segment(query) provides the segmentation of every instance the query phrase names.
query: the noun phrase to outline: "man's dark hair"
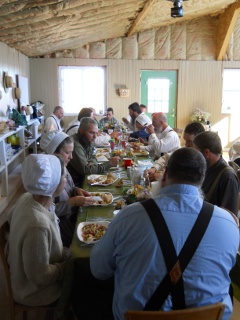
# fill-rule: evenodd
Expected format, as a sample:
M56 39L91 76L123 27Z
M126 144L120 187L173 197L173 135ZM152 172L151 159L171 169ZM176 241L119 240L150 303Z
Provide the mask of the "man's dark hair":
M84 132L88 130L90 124L92 124L96 126L98 126L96 121L93 119L89 117L84 117L83 119L82 117L79 127L80 130L81 128Z
M213 154L217 155L222 154L222 147L221 140L217 133L210 131L206 131L204 132L199 134L194 138L193 143L195 145L202 151L206 149L209 149Z
M91 117L92 112L93 112L91 108L82 108L79 113L78 116L78 121L79 121L84 117Z
M180 148L172 153L167 165L167 169L168 177L178 183L183 184L188 184L198 186L200 186L204 178L206 170L206 161L202 154L198 151L192 148Z
M106 111L108 112L112 112L113 115L114 113L113 108L109 107L109 109L108 107Z
M133 103L128 106L128 110L129 109L133 111L138 113L139 114L143 113L142 112L138 103L136 102Z
M200 122L195 121L190 123L185 127L184 132L185 133L190 135L194 135L195 136L199 134L200 133L205 132L205 128L204 127Z

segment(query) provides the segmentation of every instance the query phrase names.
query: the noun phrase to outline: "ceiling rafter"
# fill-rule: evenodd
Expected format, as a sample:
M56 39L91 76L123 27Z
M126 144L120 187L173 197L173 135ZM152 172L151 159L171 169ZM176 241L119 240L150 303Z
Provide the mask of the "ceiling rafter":
M148 0L145 4L142 11L141 11L137 17L134 21L131 27L130 26L128 33L127 31L127 36L130 37L135 31L137 27L140 23L145 17L152 6L156 1L157 0Z
M220 15L219 18L218 38L217 45L217 60L223 60L226 53L227 48L229 44L231 36L235 28L240 11L240 1L238 1L226 8L225 12Z

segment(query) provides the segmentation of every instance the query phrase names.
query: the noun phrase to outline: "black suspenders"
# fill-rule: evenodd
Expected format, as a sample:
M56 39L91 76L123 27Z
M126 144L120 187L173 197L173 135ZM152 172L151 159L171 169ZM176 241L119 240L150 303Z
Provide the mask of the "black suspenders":
M207 228L213 213L214 206L204 201L203 206L193 227L185 243L178 256L177 256L169 230L160 210L153 199L149 199L142 202L141 203L147 212L154 227L164 257L168 272L147 303L144 310L159 310L171 292L173 307L174 310L186 308L185 302L183 282L182 274L193 256Z

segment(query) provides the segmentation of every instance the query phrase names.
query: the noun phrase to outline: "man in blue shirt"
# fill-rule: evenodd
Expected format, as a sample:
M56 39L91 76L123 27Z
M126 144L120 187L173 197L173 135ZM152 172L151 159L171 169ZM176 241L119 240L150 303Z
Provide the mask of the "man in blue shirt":
M96 278L104 280L114 276L115 282L115 289L113 303L113 312L115 320L124 320L124 313L128 310L143 310L153 293L167 273L164 257L151 221L143 206L138 202L123 208L112 222L104 236L94 246L91 252L90 261L91 271ZM237 222L231 214L223 209L214 206L213 214L207 229L201 241L192 258L183 273L184 295L187 308L222 302L226 305L223 320L229 320L232 310L232 303L228 292L230 283L229 273L235 263L236 256L239 244L239 233ZM191 148L182 148L175 151L169 159L162 181L162 189L159 196L153 199L161 211L170 232L177 256L182 248L198 216L203 204L203 200L200 190L206 170L206 162L201 153ZM172 310L172 299L170 294L160 309L167 310Z

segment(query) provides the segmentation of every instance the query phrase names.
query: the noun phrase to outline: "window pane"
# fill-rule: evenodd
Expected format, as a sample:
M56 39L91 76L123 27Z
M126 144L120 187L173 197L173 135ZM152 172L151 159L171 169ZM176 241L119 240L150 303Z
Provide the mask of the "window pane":
M97 114L105 109L106 101L106 87L105 83L106 75L106 67L69 67L59 66L60 84L60 104L64 109L66 114L78 114L82 107L92 107L96 109Z
M147 103L148 107L148 111L149 113L160 112L168 113L169 111L169 94L170 80L168 79L148 79L147 85L148 87L148 94L147 98L148 102Z
M237 112L239 109L240 89L240 70L238 69L224 69L223 74L223 84L222 105L222 113L228 113Z

